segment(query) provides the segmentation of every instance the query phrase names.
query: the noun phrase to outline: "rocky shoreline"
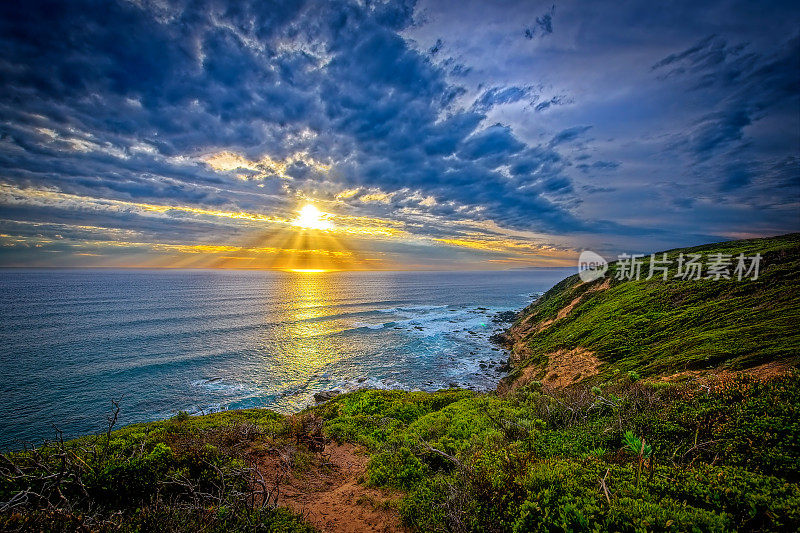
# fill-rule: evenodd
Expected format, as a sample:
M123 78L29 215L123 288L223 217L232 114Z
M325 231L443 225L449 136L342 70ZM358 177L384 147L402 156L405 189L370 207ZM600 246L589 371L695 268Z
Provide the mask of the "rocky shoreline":
M479 368L485 372L493 372L501 375L497 387L500 388L508 373L513 370L512 351L513 343L509 342L509 332L520 315L522 311L501 311L491 317L491 323L508 326L504 329L497 329L487 338L491 343L509 352L508 358L504 361L479 360ZM346 392L353 392L336 388L315 392L313 396L314 404L319 405L327 402ZM447 387L453 389L470 388L451 381ZM536 298L540 295L532 295ZM471 331L467 333L475 333Z

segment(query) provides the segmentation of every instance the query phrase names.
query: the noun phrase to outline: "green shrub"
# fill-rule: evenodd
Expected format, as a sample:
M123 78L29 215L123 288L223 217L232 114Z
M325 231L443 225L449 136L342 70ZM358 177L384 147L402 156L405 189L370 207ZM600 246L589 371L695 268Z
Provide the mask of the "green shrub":
M416 419L385 439L368 465L368 480L372 485L397 487L408 491L399 508L406 524L416 531L469 531L640 530L697 531L798 529L798 486L791 478L791 465L797 465L798 428L791 413L797 413L797 375L768 383L752 383L746 387L722 385L699 395L686 389L658 388L628 381L602 391L607 403L597 404L597 391L566 391L554 397L537 390L523 391L508 398L467 397ZM701 439L717 436L715 444L704 449ZM724 458L718 450L740 450ZM775 449L766 451L766 442Z

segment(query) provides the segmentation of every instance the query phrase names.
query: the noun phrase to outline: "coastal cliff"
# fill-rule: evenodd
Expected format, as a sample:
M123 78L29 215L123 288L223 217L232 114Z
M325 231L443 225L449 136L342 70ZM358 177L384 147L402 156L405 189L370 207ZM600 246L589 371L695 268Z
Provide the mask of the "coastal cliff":
M501 393L534 381L557 387L601 381L621 372L632 372L650 380L672 380L727 371L747 371L755 373L785 372L798 361L800 309L800 234L771 238L734 241L656 253L657 267L665 266L666 272L659 270L649 280L650 256L641 259L639 279L619 279L613 275L619 263L612 263L606 276L584 284L577 274L563 280L522 311L515 322L499 339L511 350L509 363L514 369L498 388ZM679 258L699 255L709 262L719 257L728 262L726 277L700 273L700 279L679 278ZM735 269L740 253L746 258L760 256L756 280L753 272L739 280Z

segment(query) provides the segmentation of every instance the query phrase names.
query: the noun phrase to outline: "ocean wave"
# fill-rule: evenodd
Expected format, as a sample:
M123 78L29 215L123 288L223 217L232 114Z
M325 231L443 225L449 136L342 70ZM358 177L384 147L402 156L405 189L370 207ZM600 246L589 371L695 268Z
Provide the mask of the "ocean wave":
M219 377L213 377L211 378L205 378L192 381L189 383L192 387L209 389L211 391L229 394L232 394L244 392L256 392L252 388L240 383L230 383Z
M420 312L383 324L383 328L390 327L399 328L418 335L428 336L457 334L466 332L473 335L479 331L490 330L493 323L491 318L498 313L508 309L496 307L479 307L457 308L453 306L421 306Z
M163 411L155 413L151 418L155 420L160 420L172 418L181 412L185 412L191 416L195 416L209 414L228 410L228 407L224 403L218 402L212 402L210 403L201 405L197 404L188 405L180 409L172 411Z
M388 325L394 322L384 323L379 323L377 324L360 322L356 322L352 324L354 329L358 329L365 328L373 330L377 330L384 329Z
M439 309L450 307L446 305L418 305L416 306L399 306L390 308L378 309L377 311L381 313L403 313L423 311Z

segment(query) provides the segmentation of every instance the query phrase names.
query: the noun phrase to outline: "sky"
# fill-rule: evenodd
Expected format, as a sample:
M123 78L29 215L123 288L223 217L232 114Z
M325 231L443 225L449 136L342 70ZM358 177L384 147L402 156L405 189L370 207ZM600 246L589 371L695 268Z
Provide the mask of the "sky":
M0 3L0 267L264 268L285 269L508 269L573 265L580 250L589 249L607 256L800 231L800 10L795 2L678 1L674 2L390 1L86 1Z

